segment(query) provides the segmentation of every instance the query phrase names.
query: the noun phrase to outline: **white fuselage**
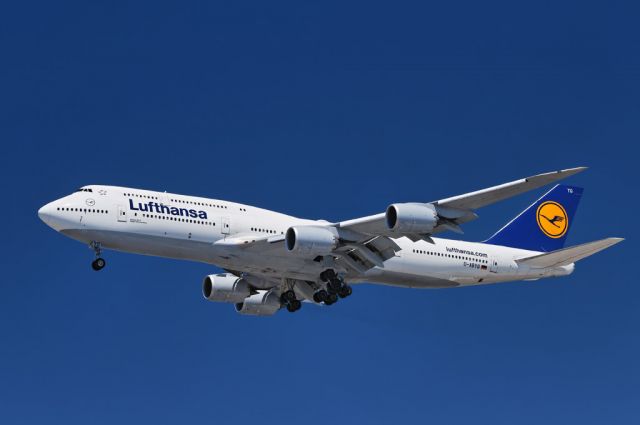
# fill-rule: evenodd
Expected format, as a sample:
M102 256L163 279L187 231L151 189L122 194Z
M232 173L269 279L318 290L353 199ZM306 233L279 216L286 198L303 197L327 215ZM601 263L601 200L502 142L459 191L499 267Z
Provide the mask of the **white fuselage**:
M320 227L328 222L302 219L247 205L226 201L121 187L93 185L50 203L40 209L39 215L50 227L74 239L87 243L98 242L105 248L134 253L210 263L227 270L251 274L262 279L264 288L283 278L316 281L323 267L322 263L288 252L282 244L265 244L265 250L242 248L224 241L242 239L246 240L282 237L290 226L313 224ZM435 238L432 243L423 240L415 242L401 236L394 240L401 249L396 256L384 261L383 267L375 267L363 273L345 274L344 278L351 283L368 282L418 288L432 288L471 285L566 275L573 271L573 265L554 268L534 269L517 263L515 259L533 256L536 252L486 244Z

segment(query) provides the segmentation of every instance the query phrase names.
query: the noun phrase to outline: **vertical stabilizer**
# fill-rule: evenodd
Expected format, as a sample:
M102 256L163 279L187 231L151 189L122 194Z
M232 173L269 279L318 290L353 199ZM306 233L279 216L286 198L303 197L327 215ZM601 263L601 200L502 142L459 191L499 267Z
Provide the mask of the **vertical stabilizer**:
M583 191L580 187L561 185L557 185L539 199L488 239L485 243L529 250L547 252L562 249L573 221L574 216Z

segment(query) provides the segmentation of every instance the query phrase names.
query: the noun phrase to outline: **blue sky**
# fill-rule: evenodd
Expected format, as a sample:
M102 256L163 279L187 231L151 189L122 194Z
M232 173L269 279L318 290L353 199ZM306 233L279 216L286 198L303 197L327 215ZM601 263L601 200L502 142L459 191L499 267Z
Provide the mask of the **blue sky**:
M14 424L265 423L298 420L310 424L336 422L490 424L637 423L640 400L640 289L637 284L637 143L640 132L640 39L633 5L607 2L540 2L524 5L507 2L347 2L117 3L24 1L0 7L0 138L2 145L3 234L0 297L0 422ZM91 250L48 229L35 215L41 205L89 183L123 185L228 199L306 217L339 220L380 212L392 201L431 201L544 171L584 165L592 168L566 182L586 188L568 243L575 244L609 236L627 237L626 242L585 261L569 278L461 289L422 291L368 285L355 287L354 296L330 308L305 307L301 312L262 319L238 316L230 305L207 303L200 296L201 279L217 269L208 265L107 252L108 268L97 274L90 269ZM483 240L535 199L542 190L479 211L481 219L464 227L469 240Z

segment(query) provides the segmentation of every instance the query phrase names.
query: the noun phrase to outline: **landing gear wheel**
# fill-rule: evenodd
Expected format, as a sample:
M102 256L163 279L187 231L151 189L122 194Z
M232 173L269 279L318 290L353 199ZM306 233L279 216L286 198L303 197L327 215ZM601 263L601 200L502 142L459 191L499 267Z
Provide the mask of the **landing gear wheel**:
M314 293L313 298L314 302L319 303L323 302L327 299L328 295L327 291L323 289L321 289Z
M105 267L106 263L106 261L105 260L101 258L101 243L96 241L92 241L89 245L91 249L95 252L96 259L91 263L93 270L98 271Z
M296 299L294 299L287 304L287 309L289 312L293 312L297 311L301 308L301 304L302 305L300 301Z
M352 293L352 288L348 285L343 285L338 292L339 297L341 298L345 298L351 295Z
M342 286L342 282L340 280L336 279L332 279L327 283L327 288L329 292L334 294L338 293Z
M294 291L293 290L289 290L282 293L281 298L284 302L289 303L297 299Z
M338 296L334 293L329 293L325 301L325 305L331 305L338 301Z
M337 275L333 269L328 269L320 273L320 280L323 282L331 281L331 280L335 279Z
M93 270L98 271L104 268L106 264L106 262L105 260L101 258L97 258L97 259L93 261L91 265L92 265Z

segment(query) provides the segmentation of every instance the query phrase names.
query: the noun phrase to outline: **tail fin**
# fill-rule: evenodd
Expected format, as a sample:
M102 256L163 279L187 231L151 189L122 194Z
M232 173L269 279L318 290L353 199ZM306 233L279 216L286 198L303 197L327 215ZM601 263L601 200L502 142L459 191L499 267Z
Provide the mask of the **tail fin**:
M488 239L485 243L529 250L547 252L562 249L571 226L583 189L578 187L562 185L557 185L553 188Z

